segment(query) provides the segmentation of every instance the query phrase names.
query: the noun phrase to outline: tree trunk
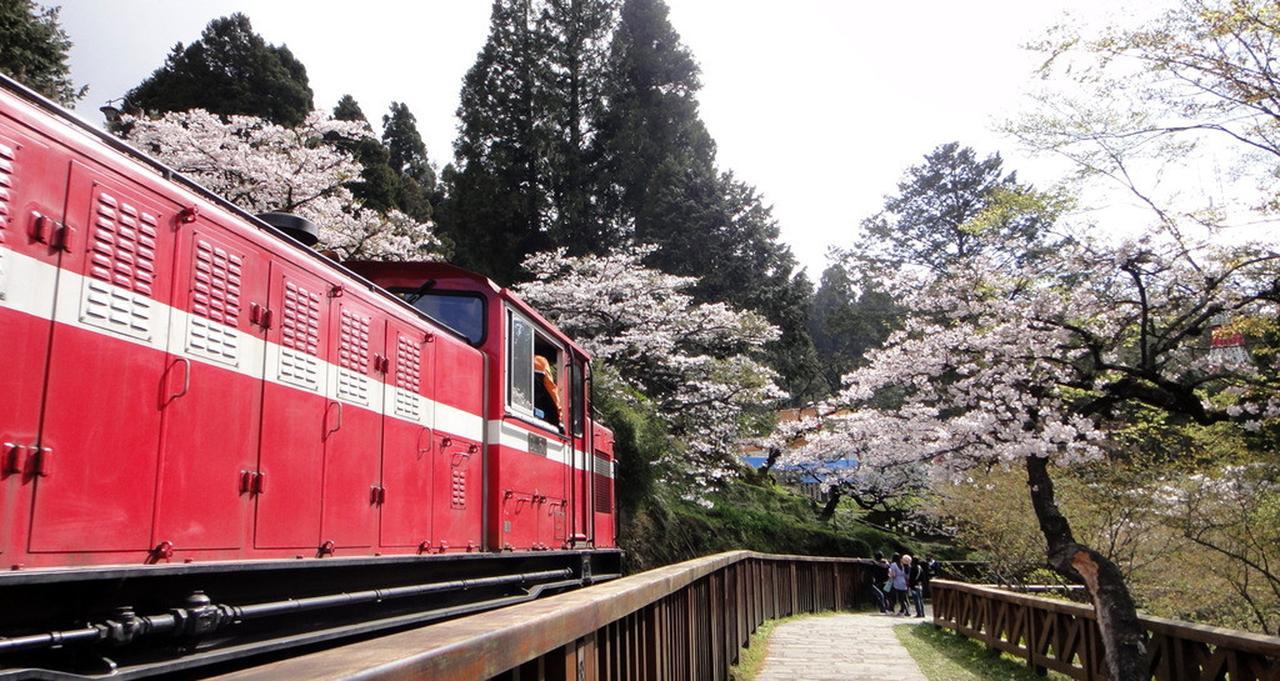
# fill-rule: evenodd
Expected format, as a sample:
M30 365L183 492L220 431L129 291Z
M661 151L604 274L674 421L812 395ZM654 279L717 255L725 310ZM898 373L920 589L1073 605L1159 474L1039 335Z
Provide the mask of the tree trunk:
M833 488L829 493L829 497L825 505L819 515L819 520L823 522L829 521L833 516L835 512L842 495L840 492Z
M1098 552L1075 541L1068 521L1056 505L1053 483L1049 474L1047 459L1033 456L1026 459L1026 467L1033 508L1046 541L1048 562L1055 571L1071 580L1085 585L1092 599L1104 649L1105 660L1111 681L1145 681L1149 678L1144 630L1138 619L1134 603L1118 567Z

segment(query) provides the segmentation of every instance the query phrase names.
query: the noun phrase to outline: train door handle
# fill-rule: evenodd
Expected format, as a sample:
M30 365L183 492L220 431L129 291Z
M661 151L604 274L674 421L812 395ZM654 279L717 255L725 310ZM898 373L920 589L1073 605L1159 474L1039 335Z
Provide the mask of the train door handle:
M335 426L330 429L326 429L325 433L326 437L337 432L342 428L343 422L343 403L339 401L331 402L331 406L337 406L337 421ZM326 410L326 418L327 416L329 410Z
M189 392L192 366L190 360L185 357L177 357L174 366L179 362L184 365L183 384L181 390L175 394L171 395L166 402L167 403L184 396Z

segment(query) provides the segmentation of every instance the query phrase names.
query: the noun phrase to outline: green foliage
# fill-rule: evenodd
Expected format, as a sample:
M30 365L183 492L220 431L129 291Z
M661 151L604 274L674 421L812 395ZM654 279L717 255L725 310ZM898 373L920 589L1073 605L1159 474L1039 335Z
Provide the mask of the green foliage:
M618 230L603 219L597 195L597 177L591 144L600 112L605 105L602 90L608 55L609 38L617 13L617 0L549 0L540 15L538 26L545 39L547 58L550 70L543 97L550 155L546 170L547 191L551 208L547 227L555 244L566 247L571 255L601 253L617 244Z
M361 179L350 184L351 192L369 208L382 212L399 207L397 201L400 190L400 179L390 164L390 154L386 146L373 137L367 137L356 140L337 138L331 142L352 154L362 165ZM347 121L357 121L368 124L368 120L356 100L349 93L340 99L333 112L334 118Z
M779 242L779 229L771 210L755 188L715 168L715 146L698 113L698 67L669 20L667 6L660 0L627 0L613 38L603 89L608 104L596 125L595 152L600 196L607 224L630 226L632 239L660 247L645 263L674 274L700 277L694 293L699 302L722 301L759 312L782 330L782 337L768 348L769 363L784 377L784 387L801 403L825 393L816 354L806 326L811 283L795 272L796 264L789 248Z
M712 506L673 497L660 487L629 514L623 514L620 532L622 547L627 551L628 571L638 571L723 551L743 549L774 553L834 556L869 557L876 551L903 545L901 538L868 527L838 531L818 521L810 500L779 487L732 480L705 500Z
M31 0L7 0L0 3L0 71L14 78L45 96L66 106L71 106L84 97L88 86L76 88L70 78L67 60L72 43L59 22L59 6L42 9Z
M489 36L475 63L464 78L458 115L460 122L459 135L454 145L455 167L446 174L448 206L438 214L441 228L454 241L456 262L507 285L519 280L521 262L529 254L552 246L544 225L547 206L542 169L549 143L540 115L541 85L547 81L546 64L542 59L544 37L535 27L531 0L495 0L492 7Z
M210 21L199 39L189 45L175 44L163 66L125 95L127 104L148 113L160 113L200 108L221 115L239 114L257 116L285 126L294 126L302 122L312 108L312 95L305 68L286 47L267 44L262 37L254 32L247 16L238 13Z
M432 197L436 190L436 174L429 161L426 146L417 128L416 120L405 103L391 102L389 114L383 117L382 143L388 154L388 165L398 179L395 205L402 211L420 221L430 220L433 212Z
M663 452L676 445L658 414L651 400L612 377L598 361L593 367L593 406L599 418L615 432L615 457L618 463L617 480L615 487L616 503L624 517L629 516L654 494L657 483L656 463Z
M1057 498L1078 539L1095 547L1120 568L1139 607L1152 614L1265 633L1280 631L1280 583L1266 566L1280 562L1280 467L1275 466L1274 442L1261 446L1236 425L1170 426L1157 414L1145 411L1135 414L1133 427L1116 434L1120 455L1112 460L1055 471ZM929 504L955 528L957 543L973 548L1002 580L1017 583L1057 583L1044 566L1043 537L1031 509L1023 473L998 469L971 473L969 480L941 488Z
M697 114L698 67L668 20L666 4L659 0L627 0L619 11L614 0L497 0L493 6L488 40L465 78L458 112L461 123L453 165L442 174L445 200L436 213L442 230L456 243L456 261L508 285L525 277L518 264L529 254L563 246L571 256L603 253L629 241L659 246L645 263L668 273L699 277L694 293L698 302L722 301L760 313L783 331L767 349L767 359L799 402L825 393L818 360L806 327L811 284L797 272L794 257L781 242L773 212L754 188L715 168L714 143Z
M903 624L894 627L894 632L929 681L1041 681L1046 678L1055 681L1065 681L1070 677L1051 671L1045 676L1039 676L1027 667L1025 660L1007 653L994 654L981 643L958 634L926 625Z
M925 156L923 162L908 169L899 183L897 194L886 198L884 210L863 222L864 237L856 250L873 261L892 267L908 264L943 272L951 265L984 251L1001 251L1016 262L1035 256L1040 235L1051 222L1039 205L1030 205L1033 192L1017 181L1015 172L1005 173L1001 156L997 153L979 161L974 149L953 142L941 145Z
M840 389L842 376L860 364L865 352L881 344L893 330L895 318L900 314L892 298L877 287L875 271L856 267L853 272L841 259L835 259L824 272L817 291L813 297L809 319L809 329L822 367L824 379L832 390Z

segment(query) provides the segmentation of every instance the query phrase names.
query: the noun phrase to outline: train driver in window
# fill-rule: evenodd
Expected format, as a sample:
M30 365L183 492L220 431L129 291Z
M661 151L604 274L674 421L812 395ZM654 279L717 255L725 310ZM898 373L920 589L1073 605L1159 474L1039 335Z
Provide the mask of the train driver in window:
M562 422L562 411L559 392L555 380L554 368L545 356L538 354L533 359L534 377L534 409L535 415L559 428Z

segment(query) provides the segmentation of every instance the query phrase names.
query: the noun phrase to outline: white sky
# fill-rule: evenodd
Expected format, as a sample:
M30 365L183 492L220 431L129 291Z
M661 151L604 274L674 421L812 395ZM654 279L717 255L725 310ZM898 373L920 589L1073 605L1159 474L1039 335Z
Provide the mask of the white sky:
M957 139L984 154L999 151L1023 178L1041 184L1053 183L1065 168L1052 162L1028 160L1011 141L992 131L995 125L1019 112L1022 89L1029 85L1037 57L1020 48L1071 9L1073 20L1103 26L1121 12L1116 2L1103 0L923 0L877 3L848 0L668 0L674 25L703 68L702 115L718 144L720 165L757 186L774 206L785 239L816 282L829 244L847 245L861 220L876 211L906 168L938 144ZM317 107L330 109L344 92L353 94L376 126L391 100L406 101L416 116L433 162L440 166L451 160L460 82L487 37L489 0L348 1L249 0L63 0L62 21L75 44L71 54L72 78L91 87L78 112L100 124L97 106L131 88L161 64L173 43L194 41L210 18L243 11L269 43L286 43L307 68ZM1137 2L1145 11L1167 0Z

